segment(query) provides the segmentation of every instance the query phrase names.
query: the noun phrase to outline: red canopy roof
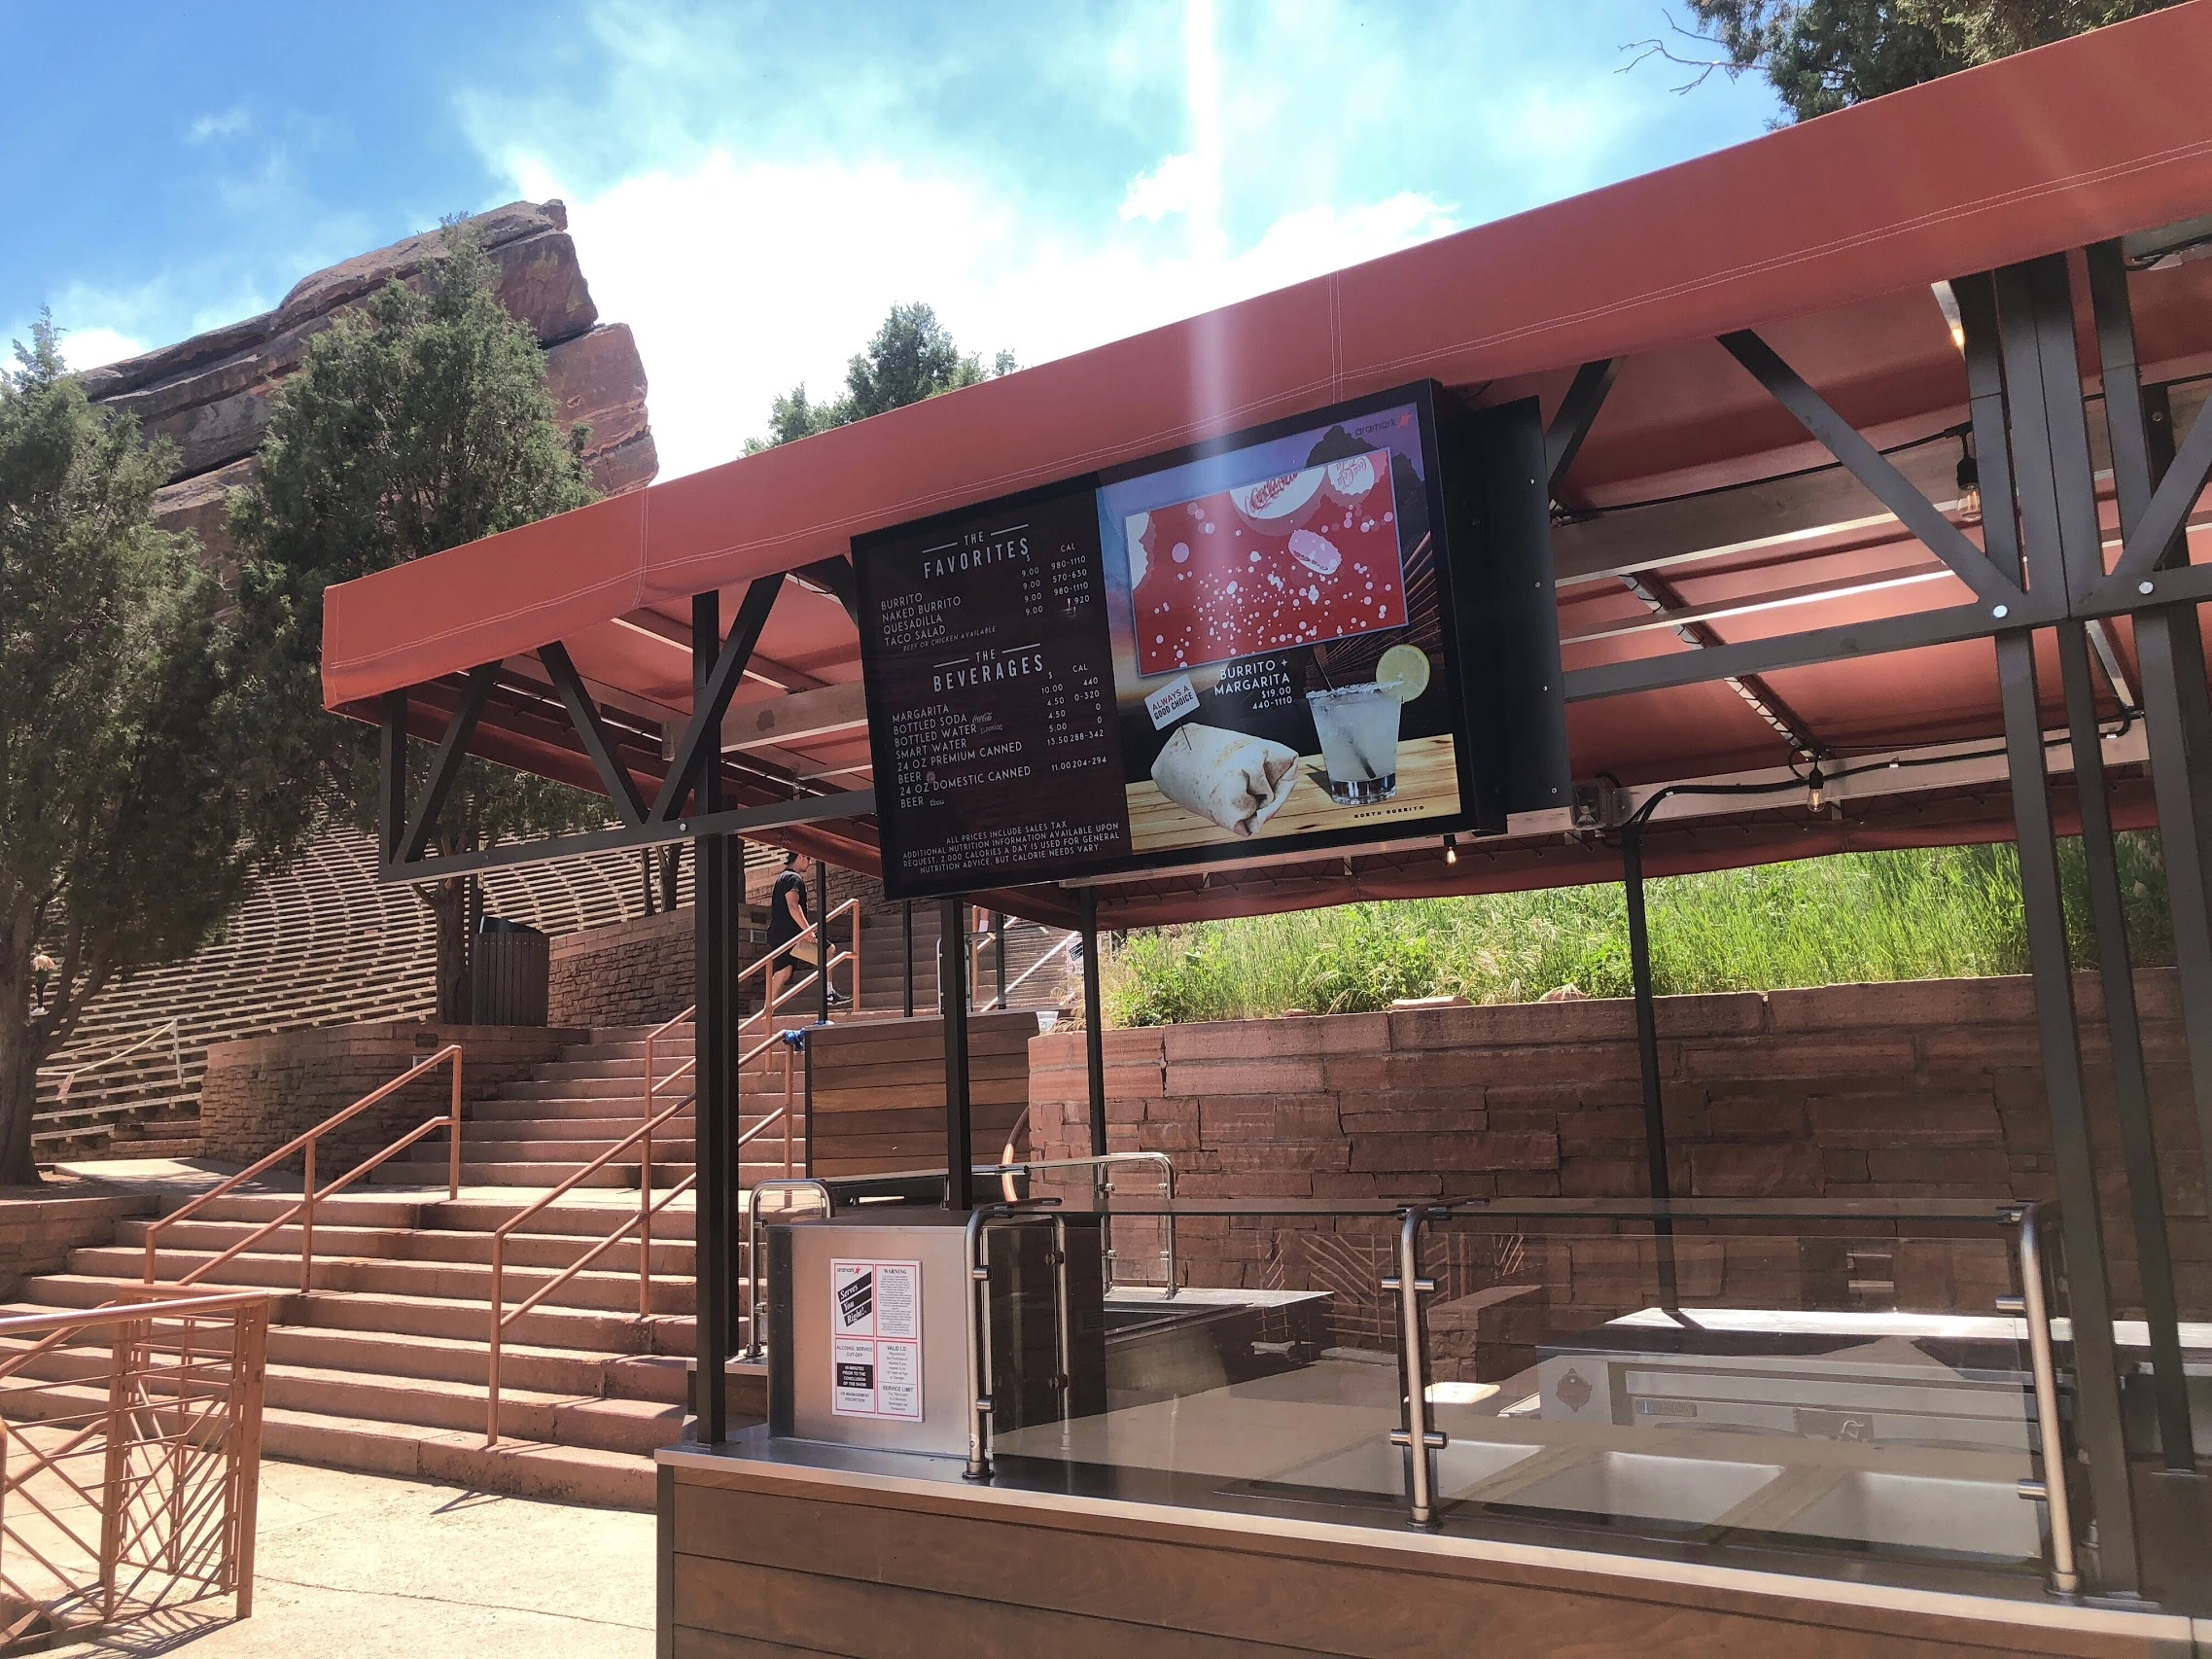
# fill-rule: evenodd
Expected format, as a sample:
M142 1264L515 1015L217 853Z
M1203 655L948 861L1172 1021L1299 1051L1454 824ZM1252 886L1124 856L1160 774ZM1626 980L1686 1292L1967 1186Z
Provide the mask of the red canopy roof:
M1754 328L1841 412L1945 503L1966 402L1965 371L1929 284L2184 220L2212 208L2212 0L2200 0L1776 132L1723 152L329 589L323 666L328 706L364 714L370 699L561 641L609 705L676 722L689 711L688 600L708 588L734 598L753 578L845 554L850 536L1427 375L1484 404L1535 395L1554 407L1579 363L1629 359L1562 492L1576 512L1557 535L1568 666L1689 648L1613 575L1670 539L1706 555L1671 577L1681 604L1713 608L1812 587L1845 594L1714 617L1713 631L1733 640L1958 602L1966 590L1846 477L1794 482L1786 508L1739 487L1833 463L1713 338ZM1979 641L1866 662L1786 670L1773 685L1827 745L1931 742L1995 728L1990 648ZM1787 752L1772 727L1724 684L1580 704L1570 712L1576 772L1658 780L1777 762ZM857 681L858 638L829 595L788 582L759 646L748 700ZM2136 278L2136 319L2146 381L2168 381L2212 370L2212 260ZM848 788L865 780L865 733L847 719L778 744L776 764ZM556 724L538 731L493 711L478 751L588 784L593 773ZM435 694L416 716L434 729Z

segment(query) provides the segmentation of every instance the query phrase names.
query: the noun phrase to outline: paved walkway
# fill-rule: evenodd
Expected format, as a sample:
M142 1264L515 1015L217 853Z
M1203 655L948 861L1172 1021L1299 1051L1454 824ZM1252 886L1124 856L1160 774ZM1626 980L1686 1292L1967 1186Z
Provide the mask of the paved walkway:
M654 1519L650 1515L562 1505L284 1463L262 1464L256 1610L250 1620L234 1621L228 1601L155 1618L54 1652L88 1656L179 1654L181 1659L298 1659L343 1654L349 1659L426 1659L542 1654L573 1659L647 1659L654 1645Z

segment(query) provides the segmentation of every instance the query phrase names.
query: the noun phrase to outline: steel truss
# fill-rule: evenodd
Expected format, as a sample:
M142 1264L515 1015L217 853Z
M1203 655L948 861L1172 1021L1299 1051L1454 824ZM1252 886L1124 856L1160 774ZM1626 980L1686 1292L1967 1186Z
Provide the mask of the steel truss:
M2174 1276L2117 872L2091 655L2125 708L2138 695L2169 886L2194 1114L2212 1186L2212 711L2195 606L2212 595L2212 567L2188 564L2185 526L2212 473L2212 420L2199 417L2177 443L2166 390L2140 384L2124 261L2117 241L2086 250L2123 545L2108 570L2074 332L2075 295L2064 255L1953 280L1961 319L1983 516L1981 547L1752 331L1729 334L1718 342L1974 596L1968 603L1737 642L1675 629L1695 649L1568 671L1564 694L1577 702L1710 682L1728 682L1795 749L1817 754L1813 739L1758 675L1969 640L1990 640L2000 692L2042 1059L2054 1137L2078 1394L2075 1434L2094 1527L2093 1587L2111 1595L2140 1590L2139 1483L2126 1459L2107 1265L2060 883L2033 635L2055 630L2072 767L2076 775L2127 1189L2151 1333L2156 1414L2168 1468L2195 1468L2181 1370ZM383 878L421 881L617 848L699 842L699 1168L700 1240L699 1376L718 1377L731 1349L736 1239L727 1205L735 1185L734 949L739 836L870 815L873 792L855 789L737 809L724 799L720 727L784 578L755 581L725 637L713 594L693 602L694 708L650 801L637 784L561 643L538 654L621 823L616 830L462 857L425 858L430 836L501 669L489 663L470 673L411 809L404 783L405 692L383 701ZM948 1075L948 1203L967 1198L965 960L951 947L939 966ZM1622 365L1611 360L1582 366L1546 438L1550 482L1557 497ZM1640 1050L1657 1048L1645 929L1634 938ZM1646 1086L1652 1195L1664 1196L1668 1163L1656 1087ZM833 561L792 575L850 603L849 572ZM2104 621L2129 618L2141 682L2133 688ZM698 1407L701 1439L723 1438L721 1390L706 1387ZM1095 983L1097 892L1081 892L1086 981ZM1636 842L1647 808L1627 836L1632 887L1640 886ZM1641 594L1670 627L1670 588ZM940 936L959 939L958 903L948 900ZM1094 1019L1088 1058L1096 1097L1101 1074Z

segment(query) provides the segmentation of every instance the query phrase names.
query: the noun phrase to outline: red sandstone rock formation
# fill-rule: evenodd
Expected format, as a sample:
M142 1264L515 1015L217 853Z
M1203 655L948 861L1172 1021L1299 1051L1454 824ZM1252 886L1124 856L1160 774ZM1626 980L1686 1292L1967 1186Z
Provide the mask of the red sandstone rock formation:
M434 231L354 258L301 279L276 309L80 376L92 402L134 412L149 435L168 438L179 449L179 471L157 499L158 517L164 527L196 531L211 562L226 567L229 548L225 498L253 476L253 453L268 421L272 391L301 363L308 341L392 278L412 279L439 256L439 238ZM648 420L646 374L627 325L600 325L559 201L510 203L471 220L497 270L500 297L511 313L531 327L546 351L548 387L563 424L586 423L590 430L585 455L598 488L613 495L645 486L657 473L657 455Z

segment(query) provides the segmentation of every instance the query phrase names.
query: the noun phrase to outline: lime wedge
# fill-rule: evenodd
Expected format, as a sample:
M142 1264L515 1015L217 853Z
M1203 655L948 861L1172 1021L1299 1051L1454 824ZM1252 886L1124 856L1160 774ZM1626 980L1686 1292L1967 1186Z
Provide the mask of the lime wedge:
M1403 705L1419 698L1429 685L1431 676L1429 660L1423 652L1409 643L1389 647L1382 655L1377 666L1377 683L1388 694Z

